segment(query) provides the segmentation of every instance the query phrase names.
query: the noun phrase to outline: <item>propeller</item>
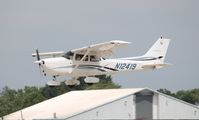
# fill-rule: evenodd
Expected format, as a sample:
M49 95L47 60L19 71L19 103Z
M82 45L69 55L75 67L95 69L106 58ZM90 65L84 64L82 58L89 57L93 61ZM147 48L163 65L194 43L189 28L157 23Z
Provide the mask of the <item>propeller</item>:
M39 51L40 50L36 49L36 55L37 61L35 62L38 62L40 74L41 77L42 74L42 68L40 60L42 60L40 58Z
M40 60L39 51L40 50L36 49L36 55L38 62Z

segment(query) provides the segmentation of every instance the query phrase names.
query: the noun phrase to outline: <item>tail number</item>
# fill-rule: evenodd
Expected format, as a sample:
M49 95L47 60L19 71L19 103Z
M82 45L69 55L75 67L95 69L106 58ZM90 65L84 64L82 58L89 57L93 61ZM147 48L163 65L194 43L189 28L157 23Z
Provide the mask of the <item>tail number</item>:
M136 68L137 64L133 64L123 63L117 63L115 67L115 69L120 69L124 70L122 69L130 70L134 70Z

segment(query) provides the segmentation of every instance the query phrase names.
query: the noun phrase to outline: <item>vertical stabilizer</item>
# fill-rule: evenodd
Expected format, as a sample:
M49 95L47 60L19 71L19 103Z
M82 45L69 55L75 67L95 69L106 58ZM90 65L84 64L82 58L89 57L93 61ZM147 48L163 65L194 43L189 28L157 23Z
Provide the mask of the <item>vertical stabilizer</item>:
M163 63L166 56L167 49L170 41L170 39L166 39L161 37L161 38L158 39L154 44L147 52L144 56L145 57L152 57L159 58L161 61Z

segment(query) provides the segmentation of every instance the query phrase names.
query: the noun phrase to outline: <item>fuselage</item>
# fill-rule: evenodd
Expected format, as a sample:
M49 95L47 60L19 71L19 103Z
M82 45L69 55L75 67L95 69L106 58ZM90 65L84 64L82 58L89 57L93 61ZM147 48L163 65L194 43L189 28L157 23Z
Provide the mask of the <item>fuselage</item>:
M161 36L154 44L144 55L137 57L120 58L112 59L106 59L102 57L108 57L113 54L113 51L117 48L130 43L128 42L119 40L115 40L103 43L95 44L80 48L71 50L67 52L62 51L54 52L47 52L41 53L37 50L32 55L33 57L37 57L37 59L34 63L38 64L40 69L41 69L45 76L52 76L53 80L46 83L50 86L57 86L61 84L60 82L56 81L56 78L60 76L65 76L72 77L72 79L66 80L65 83L67 85L78 85L81 83L78 80L79 77L85 77L84 82L90 84L96 83L100 81L96 75L110 75L121 72L126 72L150 69L158 69L170 65L164 62L165 58L170 39L163 39ZM45 59L40 59L40 56L45 57Z
M101 59L97 61L79 61L67 59L63 57L58 57L56 58L52 58L44 59L40 60L42 61L41 65L45 74L49 76L68 76L73 77L88 76L92 76L106 74L113 74L119 72L132 71L141 70L143 69L143 65L151 64L155 62L155 60L147 60L141 61L137 60L113 59Z

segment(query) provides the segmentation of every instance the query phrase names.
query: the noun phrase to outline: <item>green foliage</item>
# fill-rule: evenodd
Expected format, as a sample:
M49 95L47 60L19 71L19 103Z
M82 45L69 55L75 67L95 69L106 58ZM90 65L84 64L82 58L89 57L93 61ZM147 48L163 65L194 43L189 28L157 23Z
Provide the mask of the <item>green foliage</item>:
M5 87L1 93L0 102L0 112L1 110L0 116L4 115L9 112L14 111L16 109L18 108L11 108L14 107L14 102L15 104L14 99L15 101L16 91L14 90L12 90L7 87ZM8 102L9 101L11 102Z
M22 108L27 107L42 101L47 99L41 94L40 90L36 87L25 87L23 91L24 91L24 92L23 96L21 96L23 101L22 102Z
M175 97L182 100L190 103L193 104L199 103L199 88L195 89L189 90L182 90L175 92L177 93L172 93L172 92L166 89L159 89L158 91L165 94Z
M90 86L89 86L85 89L90 90L93 89L91 90L96 89L107 89L120 88L121 86L116 84L112 82L112 80L111 76L107 76L103 75L101 76L95 76L98 77L100 80L100 82L96 84L94 84Z
M175 93L173 93L170 91L166 89L161 89L157 90L157 91L165 94L171 96L176 97Z
M122 87L118 85L113 82L111 76L103 75L96 75L98 76L94 76L100 79L100 82L95 84L87 84L84 82L84 78L86 77L83 77L79 78L79 80L81 83L80 87L79 85L79 90L84 90L99 89L109 89L118 88Z
M7 87L4 87L0 93L0 116L4 116L5 115L24 108L40 102L51 98L62 94L73 90L82 90L101 89L107 89L120 88L121 86L114 83L112 80L111 76L101 75L96 77L100 78L100 82L96 84L86 84L84 81L84 77L78 78L79 82L80 80L81 85L77 86L74 86L70 87L65 85L65 83L61 83L61 85L57 87L50 87L46 85L46 86L40 88L34 87L27 87L27 85L24 89L14 90ZM170 91L166 89L159 89L158 91L165 94L172 96L185 101L193 104L198 103L199 103L199 89L195 89L184 91L186 90L181 90L175 93L173 93Z
M107 89L120 88L121 86L109 81L110 82L106 82L105 84L105 82L94 84L86 88L87 90L100 89Z
M66 86L65 83L61 83L61 85L57 87L50 87L46 85L46 86L40 88L34 87L27 87L27 85L24 89L14 90L7 87L3 88L1 92L0 93L0 116L4 116L5 115L24 108L40 102L62 94L73 90L77 90L94 89L102 89L119 88L120 86L112 82L112 80L111 76L101 75L99 76L95 76L98 77L100 80L100 82L96 84L90 85L85 83L84 81L84 77L78 78L78 79L81 83L81 85L70 87Z
M37 103L42 101L46 99L41 93L39 89L36 87L25 87L22 91L22 89L17 90L13 90L7 87L5 87L0 94L0 116L3 116L7 114L21 109Z
M48 99L62 94L70 91L70 89L63 83L61 83L61 85L57 87L50 87L46 85L45 87L41 87L40 89L41 93L44 97Z
M180 99L188 102L194 104L199 103L199 89L193 89L191 90L186 90L188 91L181 90L176 93L176 97Z
M70 87L64 84L66 83L62 82L60 86L56 87L50 87L46 85L45 87L40 88L40 90L43 96L48 99L62 94L73 90L82 90L99 89L107 89L116 88L120 88L120 86L112 82L112 80L111 76L101 75L95 77L98 77L100 80L100 82L96 84L87 84L84 82L84 78L86 77L81 77L77 79L79 80L81 84L77 86L74 86Z

